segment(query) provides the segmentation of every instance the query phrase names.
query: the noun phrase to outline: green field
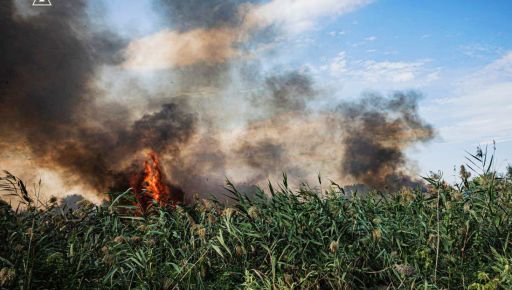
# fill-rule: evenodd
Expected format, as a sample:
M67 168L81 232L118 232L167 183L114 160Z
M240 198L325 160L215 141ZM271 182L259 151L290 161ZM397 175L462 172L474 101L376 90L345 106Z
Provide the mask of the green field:
M470 157L478 165L472 177L463 169L459 184L449 185L439 175L433 174L425 179L427 191L408 188L385 194L374 190L366 194L349 193L336 184L320 179L315 188L304 185L300 189L290 190L285 175L280 185L271 185L249 198L228 182L226 193L235 200L227 206L210 199L197 199L193 204L163 208L154 205L142 215L130 202L131 193L113 194L110 204L97 206L83 200L76 210L61 208L55 199L50 199L42 209L36 209L34 199L13 176L3 178L4 190L10 189L29 209L17 212L3 201L0 210L0 284L2 289L264 289L395 289L399 288L448 289L466 288L477 289L512 289L511 265L512 261L512 175L493 173L483 155Z

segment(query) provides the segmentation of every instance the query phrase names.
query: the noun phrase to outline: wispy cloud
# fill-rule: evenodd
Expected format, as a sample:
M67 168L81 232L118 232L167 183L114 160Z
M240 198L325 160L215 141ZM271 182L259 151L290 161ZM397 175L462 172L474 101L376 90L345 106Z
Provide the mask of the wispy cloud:
M501 47L488 44L478 43L469 43L471 44L467 44L461 45L459 46L459 50L465 55L469 57L474 58L480 59L488 57L495 57L503 54L505 52L504 51Z
M431 116L440 118L444 124L440 129L441 136L445 142L468 142L476 144L494 139L498 142L512 141L512 102L512 51L508 53L484 67L464 77L456 83L452 96L438 99L426 109Z
M370 0L274 0L261 5L251 7L246 19L248 26L254 26L267 27L271 25L277 25L284 30L290 33L297 33L314 28L319 19L326 16L338 16L352 11L371 2Z
M338 55L332 59L327 68L329 69L330 73L335 74L341 74L346 73L348 69L347 66L346 54L343 50L342 52L338 53Z
M319 67L319 71L325 71L337 78L344 78L358 81L368 83L390 82L394 83L407 82L413 81L419 78L423 81L427 80L432 81L437 79L438 75L438 71L427 70L425 67L429 60L405 61L377 61L369 59L357 60L348 60L346 52L342 51L333 58L328 60L326 64ZM368 50L369 53L375 52L375 50Z
M355 75L367 81L372 82L386 81L397 82L402 82L414 80L420 73L425 63L424 61L409 62L401 61L394 62L390 61L384 61L380 62L372 60L368 60L360 62L360 69L354 72Z
M329 36L334 37L344 36L347 33L344 31L330 31L328 34Z

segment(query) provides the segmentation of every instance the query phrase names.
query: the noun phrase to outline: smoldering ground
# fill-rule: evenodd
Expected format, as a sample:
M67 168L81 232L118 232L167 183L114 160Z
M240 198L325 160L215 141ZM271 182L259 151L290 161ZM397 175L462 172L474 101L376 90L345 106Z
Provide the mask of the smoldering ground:
M306 74L291 70L275 74L264 73L253 59L245 57L254 45L264 42L279 33L272 24L248 24L247 19L258 6L237 1L155 1L168 27L155 34L132 40L120 38L87 15L87 1L58 1L52 8L31 13L31 0L0 3L0 60L2 68L0 72L0 131L2 156L1 167L6 167L18 161L11 156L29 156L32 166L47 169L59 176L63 184L72 185L81 184L84 191L99 193L129 186L126 180L130 172L139 170L146 151L155 151L160 156L170 182L188 193L221 193L226 176L242 187L260 184L285 172L301 181L314 181L318 173L344 183L362 183L377 187L411 180L403 150L417 143L431 140L433 129L419 117L417 109L418 95L414 93L397 93L389 97L375 95L363 97L359 101L333 104L332 109L318 110L314 102L327 94ZM147 73L156 74L155 78L145 83L137 78ZM23 176L33 168L18 168L16 174Z

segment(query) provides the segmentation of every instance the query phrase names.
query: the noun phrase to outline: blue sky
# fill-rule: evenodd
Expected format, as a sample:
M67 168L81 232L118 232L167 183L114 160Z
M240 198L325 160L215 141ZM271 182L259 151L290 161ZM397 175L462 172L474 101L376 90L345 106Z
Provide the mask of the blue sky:
M332 99L345 99L356 98L364 91L374 91L384 94L397 90L417 90L423 95L420 110L424 119L437 129L438 137L430 143L412 148L409 152L410 159L417 160L420 171L424 174L431 170L443 170L446 176L453 176L453 167L464 162L465 150L473 151L477 145L497 141L497 168L501 170L512 160L512 48L512 1L425 1L387 0L366 1L362 0L321 0L314 10L315 1L298 0L302 5L290 6L290 12L268 16L266 20L281 26L283 31L282 36L265 45L271 45L271 53L265 50L257 55L269 70L294 68L306 71L314 77L317 85L329 89ZM158 8L151 1L103 0L103 6L92 5L92 9L101 9L106 12L106 24L127 38L134 39L151 35L166 28L158 12ZM278 7L285 7L291 0L262 1L261 5L274 4ZM328 105L331 99L326 98L322 105Z
M453 166L462 162L465 154L464 150L472 151L476 145L486 143L502 133L511 134L510 121L503 119L507 115L492 116L492 109L501 110L503 105L508 105L508 112L512 116L512 91L507 92L508 102L492 104L482 95L480 101L465 108L451 107L445 110L435 100L456 97L458 89L455 83L463 81L504 56L512 49L512 27L510 17L512 13L512 1L383 1L374 2L353 12L328 21L317 31L312 32L311 36L314 41L302 52L306 61L313 63L322 63L322 59L333 59L341 50L345 52L347 61L370 60L377 62L424 62L420 69L437 74L436 79L426 83L419 79L391 84L375 83L358 84L349 94L353 94L362 89L382 91L395 88L416 89L422 92L424 97L421 103L429 109L423 114L427 121L433 123L439 132L438 138L418 151L411 150L411 156L418 161L422 172L440 169L447 175L452 173ZM487 133L488 126L462 127L458 129L474 131L459 139L449 135L450 131L444 128L475 119L484 119L488 117L495 120L494 128ZM502 138L497 145L498 166L502 169L509 162L505 159L512 157L512 143L510 138ZM437 114L442 111L448 114L467 109L468 116L457 118ZM499 71L489 73L502 74L505 82L510 82L510 63L507 76L505 72ZM479 106L490 108L488 113L485 109ZM492 90L492 81L488 85ZM321 48L322 54L317 53Z

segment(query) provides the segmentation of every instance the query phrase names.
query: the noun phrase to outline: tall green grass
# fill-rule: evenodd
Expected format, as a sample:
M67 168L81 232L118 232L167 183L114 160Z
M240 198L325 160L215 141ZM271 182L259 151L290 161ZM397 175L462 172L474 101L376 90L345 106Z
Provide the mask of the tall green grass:
M384 289L412 288L433 289L511 289L512 237L512 183L510 174L501 177L492 171L485 153L471 155L470 169L462 168L460 184L448 185L438 173L425 178L428 183L428 192L408 187L389 195L373 191L366 194L347 193L337 184L323 184L319 177L320 188L311 188L305 185L293 191L288 185L286 175L279 186L269 185L265 193L262 189L255 196L246 196L228 182L227 189L234 202L230 205L224 205L212 199L196 199L194 204L161 209L157 205L145 215L135 214L137 209L130 205L131 192L114 194L110 204L100 207L84 201L77 210L64 209L52 200L42 209L34 207L34 199L21 193L21 200L26 203L27 210L17 211L4 202L0 206L0 285L4 288L37 289L359 289L363 288ZM17 181L12 186L19 189Z

